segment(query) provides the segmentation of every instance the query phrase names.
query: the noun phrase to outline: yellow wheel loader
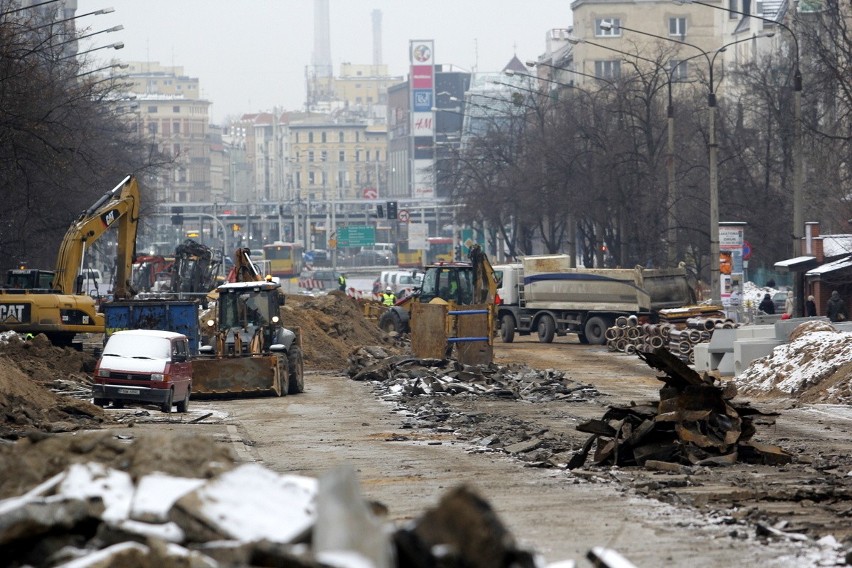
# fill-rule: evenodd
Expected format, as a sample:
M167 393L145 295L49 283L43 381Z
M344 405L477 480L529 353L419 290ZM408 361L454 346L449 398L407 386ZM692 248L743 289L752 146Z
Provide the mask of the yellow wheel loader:
M300 331L285 328L282 323L280 310L284 297L277 282L263 281L227 282L216 289L217 296L216 317L205 322L209 329L206 335L211 338L211 344L200 347L200 355L193 361L193 397L225 397L263 395L281 396L304 392L304 378Z

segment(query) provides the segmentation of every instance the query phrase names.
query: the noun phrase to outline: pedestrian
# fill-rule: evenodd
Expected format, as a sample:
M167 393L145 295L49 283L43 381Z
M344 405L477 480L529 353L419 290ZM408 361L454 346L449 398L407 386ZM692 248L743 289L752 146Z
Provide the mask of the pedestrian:
M760 311L771 315L775 313L775 307L770 294L766 293L763 298L758 307Z
M789 317L787 318L792 318L794 313L795 304L794 299L794 295L792 291L788 291L787 296L785 300L785 314Z
M836 322L845 321L847 318L846 306L844 300L840 297L839 292L835 290L836 291L832 291L831 296L827 303L827 315L831 322Z
M346 290L346 279L345 274L341 273L338 278L339 291L343 291L344 293Z
M806 317L815 317L818 315L814 297L813 295L809 295L806 302L805 307L805 313Z
M393 292L391 287L389 285L385 291L382 295L382 304L386 306L393 306L396 301L396 296Z

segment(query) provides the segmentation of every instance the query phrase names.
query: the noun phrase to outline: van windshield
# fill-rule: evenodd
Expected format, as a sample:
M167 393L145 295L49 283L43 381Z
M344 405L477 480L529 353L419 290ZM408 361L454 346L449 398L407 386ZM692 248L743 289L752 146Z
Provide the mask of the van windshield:
M171 343L169 339L157 337L127 334L120 335L112 335L109 339L104 349L103 356L107 357L112 356L117 357L170 360L171 351Z

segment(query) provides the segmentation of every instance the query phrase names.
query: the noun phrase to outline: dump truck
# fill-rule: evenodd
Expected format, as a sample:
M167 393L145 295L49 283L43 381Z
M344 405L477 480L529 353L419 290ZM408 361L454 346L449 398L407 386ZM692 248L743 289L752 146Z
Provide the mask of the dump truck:
M502 342L512 342L516 333L526 336L536 331L540 342L549 343L557 336L572 332L577 334L581 342L601 345L606 342L605 331L614 324L617 317L634 315L654 321L659 310L684 306L695 303L695 294L690 285L685 268L665 269L647 269L640 266L630 269L572 268L568 255L525 256L521 262L493 267L499 281L497 317Z
M201 347L199 356L193 360L193 395L206 396L286 395L304 392L304 377L300 330L284 328L280 311L285 298L277 281L252 281L228 282L216 288L218 298L214 317L204 322L210 331L207 335L212 338L210 344Z

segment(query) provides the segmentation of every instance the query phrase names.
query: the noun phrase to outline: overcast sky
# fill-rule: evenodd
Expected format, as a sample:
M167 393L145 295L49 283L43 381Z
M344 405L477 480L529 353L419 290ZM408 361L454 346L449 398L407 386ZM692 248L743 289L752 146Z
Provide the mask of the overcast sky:
M100 49L90 55L99 59L114 57L128 61L157 61L164 65L182 66L187 75L199 78L202 95L212 102L212 120L221 123L226 116L272 109L274 105L291 111L303 108L305 96L305 69L311 64L313 48L313 0L78 0L78 15L109 7L116 8L112 14L78 18L78 27L87 27L90 33L122 24L123 31L99 34L83 42L80 51L120 41L126 45L123 50ZM544 50L546 30L571 25L570 0L330 0L331 52L335 75L343 62L372 64L371 11L382 10L383 61L393 75L406 76L408 64L408 43L410 39L435 39L436 63L451 63L465 70L499 71L516 52L521 61L537 57Z

